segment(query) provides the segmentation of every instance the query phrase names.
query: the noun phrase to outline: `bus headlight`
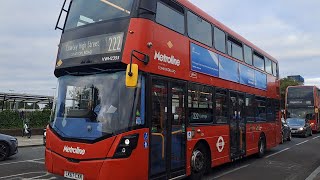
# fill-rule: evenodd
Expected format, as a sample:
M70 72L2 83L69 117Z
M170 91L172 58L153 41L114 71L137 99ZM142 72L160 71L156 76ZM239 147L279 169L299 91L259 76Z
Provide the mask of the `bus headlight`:
M135 134L133 135L125 136L121 139L119 144L113 157L116 158L125 158L129 157L132 153L133 150L136 149L138 142L139 134Z
M305 129L302 127L299 128L300 132L301 131Z

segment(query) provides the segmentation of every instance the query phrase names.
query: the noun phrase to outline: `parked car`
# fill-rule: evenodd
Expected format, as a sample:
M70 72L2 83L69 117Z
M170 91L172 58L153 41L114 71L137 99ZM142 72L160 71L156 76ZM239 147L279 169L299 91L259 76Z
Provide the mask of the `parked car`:
M305 119L297 118L289 118L288 117L287 122L291 130L292 135L302 136L306 137L308 136L312 136L312 130L309 121Z
M43 134L43 145L46 146L46 129L45 127Z
M11 156L17 153L18 153L18 142L17 138L13 137L8 135L0 134L0 161L2 161Z
M292 136L290 127L289 126L285 120L283 119L281 119L282 125L282 129L281 134L282 132L282 137L281 144L284 143L285 140L290 141L291 141Z

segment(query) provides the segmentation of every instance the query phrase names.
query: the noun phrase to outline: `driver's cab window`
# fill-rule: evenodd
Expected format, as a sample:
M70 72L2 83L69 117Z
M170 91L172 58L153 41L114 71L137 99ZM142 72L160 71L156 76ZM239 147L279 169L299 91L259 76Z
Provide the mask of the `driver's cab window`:
M93 97L96 92L97 94L97 90L94 88L71 86L67 86L65 103L64 112L68 112L63 114L68 116L69 117L84 117L82 116L88 117L91 115L90 113L93 109L94 104Z

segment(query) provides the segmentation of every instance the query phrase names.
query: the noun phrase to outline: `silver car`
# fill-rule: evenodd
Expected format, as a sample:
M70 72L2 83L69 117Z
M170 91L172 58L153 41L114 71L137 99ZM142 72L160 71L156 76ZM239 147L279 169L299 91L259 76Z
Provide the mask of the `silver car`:
M287 122L291 130L291 132L292 136L296 136L294 135L306 137L308 136L312 136L312 130L309 121L305 119L297 118L289 118L288 117Z
M17 138L13 137L8 135L0 134L0 161L2 161L6 159L6 158L11 156L17 153L18 153L18 142Z

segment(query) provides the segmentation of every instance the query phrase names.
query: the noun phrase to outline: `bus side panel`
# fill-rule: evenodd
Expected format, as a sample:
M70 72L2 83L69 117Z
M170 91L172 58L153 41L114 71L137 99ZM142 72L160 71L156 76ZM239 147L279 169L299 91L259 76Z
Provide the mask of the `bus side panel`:
M266 136L267 142L267 149L270 149L276 146L276 126L275 122L273 123L267 123L261 127L264 129L267 128L268 130L268 135L266 135L267 137Z
M189 75L188 70L190 69L189 54L189 42L188 38L163 26L146 19L140 19L132 18L130 22L128 35L124 51L123 58L122 62L129 64L132 50L136 50L149 55L150 60L147 66L142 63L133 59L133 62L138 64L140 70L170 77L175 77L181 79L186 79Z
M190 139L188 136L187 147L187 175L191 175L191 159L192 153L197 143L201 140L203 140L207 142L209 146L211 153L211 166L217 166L225 163L230 162L230 142L229 137L230 133L228 125L222 125L220 126L203 126L191 127L187 128L187 134L193 134L193 135Z
M265 135L267 145L267 149L270 149L274 147L278 144L277 135L278 130L277 129L276 122L271 122L273 123L249 123L246 125L247 131L246 137L247 142L247 146L246 151L247 151L246 155L248 156L254 154L258 152L258 145L260 138L260 136L263 132Z

